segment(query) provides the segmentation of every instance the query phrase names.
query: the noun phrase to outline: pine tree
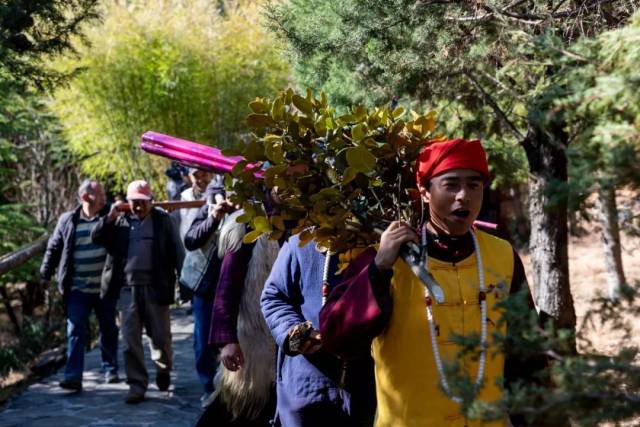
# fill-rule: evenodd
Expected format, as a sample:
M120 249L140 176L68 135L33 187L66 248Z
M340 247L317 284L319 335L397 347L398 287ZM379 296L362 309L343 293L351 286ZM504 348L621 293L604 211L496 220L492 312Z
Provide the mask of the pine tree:
M0 77L9 78L14 82L31 83L41 88L58 83L66 76L49 68L46 61L56 55L73 50L72 41L73 37L81 37L82 25L98 18L98 0L5 0L0 5Z
M622 25L638 4L633 1L606 2L522 1L436 2L417 0L352 0L337 2L326 0L299 0L272 4L267 11L271 27L289 44L296 72L303 83L326 91L331 99L347 104L361 102L387 102L395 96L405 96L433 103L460 103L481 121L478 133L500 140L511 140L523 148L528 159L531 227L530 247L534 271L533 280L537 305L565 328L574 329L576 320L568 279L567 177L567 146L569 142L564 111L555 107L554 100L566 94L566 86L557 84L557 66L548 60L547 46L551 46L571 57L569 46L577 40Z

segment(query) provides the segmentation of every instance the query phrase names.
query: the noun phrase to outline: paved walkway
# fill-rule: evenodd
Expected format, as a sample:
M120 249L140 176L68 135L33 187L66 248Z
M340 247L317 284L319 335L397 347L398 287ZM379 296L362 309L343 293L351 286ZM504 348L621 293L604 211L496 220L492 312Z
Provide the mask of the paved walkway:
M149 358L148 345L145 343L145 355L150 378L150 384L145 401L137 405L127 405L123 402L128 389L124 380L117 384L105 384L100 369L100 353L98 348L86 354L82 393L69 393L59 388L57 384L62 378L62 369L55 374L29 387L26 391L10 400L4 407L0 407L0 427L27 427L38 426L59 427L92 426L120 426L124 427L143 426L193 426L200 412L199 396L203 393L194 369L194 359L192 347L193 322L191 316L185 314L185 310L179 309L172 312L172 325L174 360L174 369L172 373L172 384L168 392L159 392L155 385L155 371ZM121 346L119 350L121 380L124 375L121 351Z

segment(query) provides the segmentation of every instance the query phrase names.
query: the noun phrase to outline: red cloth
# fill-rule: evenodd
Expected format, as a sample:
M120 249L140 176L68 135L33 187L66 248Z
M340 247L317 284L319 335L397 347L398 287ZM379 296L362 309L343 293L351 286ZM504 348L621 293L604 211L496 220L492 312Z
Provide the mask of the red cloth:
M419 155L416 164L416 179L418 183L423 183L431 178L449 170L458 169L470 169L478 171L488 179L489 175L487 156L479 140L473 140L455 139L441 142L436 142L429 145L424 148Z

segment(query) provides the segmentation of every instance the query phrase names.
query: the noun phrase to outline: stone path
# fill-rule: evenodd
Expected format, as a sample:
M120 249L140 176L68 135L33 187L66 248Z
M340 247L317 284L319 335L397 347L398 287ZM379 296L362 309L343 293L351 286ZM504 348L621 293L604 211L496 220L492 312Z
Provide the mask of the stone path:
M82 393L70 393L58 387L58 383L62 378L62 369L56 374L30 386L26 391L10 400L5 406L0 408L0 427L25 427L40 426L55 427L88 426L119 426L124 427L145 426L193 426L201 410L199 401L202 391L194 369L194 358L192 346L193 323L191 316L186 314L182 308L172 311L172 325L174 360L174 368L172 372L172 384L168 392L159 392L155 385L155 371L149 358L148 344L145 344L145 357L150 378L150 384L145 401L137 405L127 405L123 402L128 389L124 380L117 384L105 384L100 369L100 352L97 348L86 354ZM119 352L121 380L123 377L121 346Z

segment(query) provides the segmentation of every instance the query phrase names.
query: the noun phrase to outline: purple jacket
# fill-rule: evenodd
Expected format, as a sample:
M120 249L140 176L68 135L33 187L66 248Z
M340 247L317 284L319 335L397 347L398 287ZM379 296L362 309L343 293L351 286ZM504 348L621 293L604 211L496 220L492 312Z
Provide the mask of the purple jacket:
M223 257L212 310L212 316L209 340L209 344L220 347L230 343L237 343L237 322L243 289L248 266L254 246L253 244L243 244L237 251L229 252Z

